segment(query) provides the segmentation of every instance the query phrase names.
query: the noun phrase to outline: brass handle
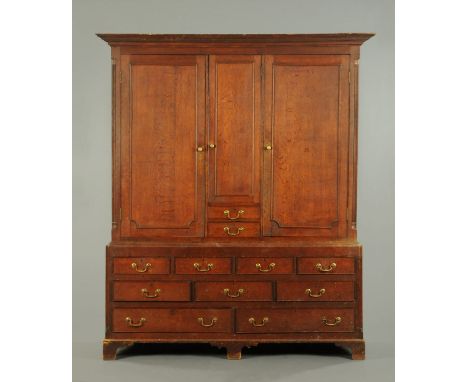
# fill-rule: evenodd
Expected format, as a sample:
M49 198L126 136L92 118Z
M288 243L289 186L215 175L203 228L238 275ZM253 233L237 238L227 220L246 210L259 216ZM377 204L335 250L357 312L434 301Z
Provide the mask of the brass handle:
M133 321L130 317L126 317L125 319L129 327L139 327L143 326L143 323L147 320L144 317L140 318L139 322L138 323L134 323Z
M244 289L240 288L237 292L233 294L231 293L229 288L225 288L224 290L224 294L229 297L233 298L237 298L238 297L242 294L244 293Z
M160 296L161 289L155 289L155 292L152 296L145 287L141 291L144 297L151 298L156 298Z
M211 148L212 149L216 147L216 145L212 143L210 145L209 143L209 148Z
M329 272L333 271L336 267L337 266L336 263L332 262L328 268L324 268L321 263L317 263L316 265L316 269L317 269L321 272Z
M268 324L269 319L268 317L264 317L262 320L262 322L257 324L254 317L250 317L252 318L249 318L248 322L252 324L253 326L258 327L264 326L267 322Z
M198 321L202 327L210 327L214 326L214 325L217 321L218 320L217 317L213 317L211 320L211 323L207 324L204 323L204 318L199 316Z
M341 317L335 317L334 322L329 323L326 317L322 317L322 323L327 326L336 326L340 324L342 320Z
M202 152L204 150L203 146L198 146L197 149L198 152Z
M262 264L258 263L255 265L258 271L263 272L270 272L274 269L276 265L275 263L271 263L269 264L267 269L262 269L261 265Z
M263 148L266 150L272 150L272 146L271 145L267 145Z
M245 211L241 209L242 210L238 210L237 215L235 217L231 217L230 214L230 210L225 210L224 213L225 217L231 220L236 220L240 218L244 213Z
M198 263L194 263L193 265L196 270L200 272L206 272L210 271L214 268L214 264L210 263L207 264L207 268L204 269L200 268L200 264Z
M231 232L229 227L224 227L224 233L225 231L228 235L232 236L236 236L240 234L240 232L244 231L245 229L246 228L242 227L237 228L237 232L235 233Z
M309 295L311 297L317 298L322 296L323 295L324 295L326 290L324 288L320 289L318 294L312 294L312 290L308 288L308 289L305 290L305 294Z
M138 269L138 265L136 263L132 263L131 266L134 270L140 273L144 273L148 271L151 267L152 266L151 263L146 263L143 269Z

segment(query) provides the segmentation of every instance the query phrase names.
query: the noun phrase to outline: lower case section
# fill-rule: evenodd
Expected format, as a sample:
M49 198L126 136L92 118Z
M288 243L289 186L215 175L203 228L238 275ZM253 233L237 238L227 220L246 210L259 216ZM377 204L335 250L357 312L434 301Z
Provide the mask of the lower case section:
M283 340L276 340L266 339L268 340L256 339L252 342L246 341L241 341L230 339L213 341L207 340L206 341L198 339L196 341L179 339L170 341L166 340L156 340L152 339L148 340L142 339L135 340L107 339L103 340L103 360L115 360L117 356L117 352L121 349L131 346L135 343L147 343L174 342L185 343L189 342L208 343L219 348L226 348L227 354L227 359L232 360L237 360L241 359L242 353L242 349L258 345L260 343L332 343L347 350L353 360L365 360L365 342L361 339L345 339L341 340L333 339L324 340L303 338L305 339Z

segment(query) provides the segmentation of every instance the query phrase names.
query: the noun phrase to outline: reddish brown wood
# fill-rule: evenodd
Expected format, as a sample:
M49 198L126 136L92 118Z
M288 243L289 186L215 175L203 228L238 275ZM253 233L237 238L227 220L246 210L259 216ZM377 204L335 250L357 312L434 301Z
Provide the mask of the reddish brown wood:
M246 342L253 341L265 343L309 343L320 342L333 343L359 339L355 331L345 332L320 332L282 332L267 333L263 332L253 333L223 333L210 333L169 332L165 333L135 332L130 334L127 332L112 332L112 339L120 339L124 340L130 337L136 342L173 342L186 343L190 342L207 343L214 341L229 341Z
M137 44L160 43L181 43L183 42L192 44L199 43L206 43L210 44L217 43L232 45L238 43L245 45L250 45L256 43L270 43L277 44L281 43L288 44L299 43L303 45L310 43L321 44L325 45L329 44L360 45L376 34L370 33L345 33L323 34L114 34L102 33L97 35L105 41L112 45Z
M175 263L175 274L196 274L201 275L210 274L230 274L232 266L231 265L231 258L176 258Z
M271 301L273 297L272 290L272 286L271 282L257 282L239 281L233 282L224 281L220 282L199 282L195 283L195 301Z
M298 268L297 273L300 274L353 274L355 271L355 266L354 259L344 258L314 258L304 257L298 259Z
M358 47L350 47L350 53L351 65L350 76L350 137L349 164L348 168L349 172L348 201L349 215L351 220L351 224L348 224L348 236L353 240L357 240L357 229L356 225L357 217L357 176L358 138L358 94L359 80L358 76L359 72L359 59L360 55Z
M205 152L196 150L205 147L205 74L206 56L151 55L139 56L122 56L122 107L121 111L122 125L122 191L122 236L129 237L203 236L203 228L205 176Z
M265 56L265 93L273 95L266 98L266 106L265 145L273 148L265 151L266 170L264 174L265 186L268 192L264 201L264 234L276 236L315 236L331 238L340 238L346 236L347 228L347 171L348 133L349 127L348 102L349 85L348 81L349 59L346 55L327 56Z
M309 309L305 308L292 310L287 308L283 309L243 309L239 308L236 313L236 331L240 333L277 333L300 332L352 332L354 329L354 313L353 309L345 308L336 308L332 309L318 308ZM325 320L330 325L324 324Z
M186 281L169 282L167 281L115 281L113 285L113 301L149 301L153 302L164 301L190 301L190 283Z
M214 237L230 239L234 239L250 237L260 237L260 223L242 222L224 222L222 223L208 223L207 230L207 237Z
M113 47L111 55L112 67L112 161L112 190L112 241L119 240L120 236L120 228L121 216L120 212L121 208L119 196L120 194L120 147L121 143L120 138L120 108L119 101L121 97L119 82L119 73L121 72L120 57L120 47Z
M364 360L365 358L365 342L363 341L349 341L347 342L337 342L336 345L348 350L350 353L352 359L355 360Z
M349 45L331 44L305 44L253 43L240 45L230 45L219 43L178 43L163 43L130 44L120 45L119 48L122 55L184 54L203 55L234 55L238 54L249 55L263 55L267 54L276 55L308 54L335 55L343 54L350 55L354 46Z
M249 221L253 220L258 221L260 218L260 208L251 206L239 205L235 206L231 205L227 205L225 206L213 206L207 208L207 216L208 220L212 221L217 220L221 220L225 222L242 221Z
M252 257L264 255L276 257L308 257L315 258L334 257L355 259L360 257L362 247L359 243L347 241L314 241L296 237L265 237L260 240L256 238L248 240L224 241L213 239L196 240L192 239L181 240L172 238L164 241L126 241L112 242L109 246L109 250L112 256L119 257L129 257L162 256L191 257L202 254L221 256L233 256L240 255L244 257Z
M260 134L261 111L260 102L261 77L260 56L246 56L242 55L228 56L210 55L209 64L209 79L210 119L209 144L216 147L209 147L208 200L209 204L258 204L260 199L260 161L261 157ZM207 235L211 236L210 230Z
M237 273L242 274L256 274L260 275L279 274L290 274L294 272L293 263L293 258L282 258L274 257L276 258L256 257L245 257L237 259Z
M129 274L133 275L144 274L165 274L169 273L169 268L170 262L168 258L160 257L145 257L141 258L117 258L113 259L113 272L116 274Z
M322 342L335 343L350 350L352 359L364 359L362 311L362 272L361 245L356 242L357 126L359 47L371 34L272 35L112 35L100 35L112 48L112 241L106 251L106 339L103 344L104 359L114 359L118 349L136 342L204 342L227 348L228 359L240 359L242 347L268 342Z
M103 339L103 360L114 360L116 359L118 350L127 347L131 346L135 343L133 341L129 341L109 340L105 339L104 341Z
M130 333L137 332L171 332L182 333L186 332L201 333L231 332L231 313L230 309L187 309L179 308L170 309L158 308L149 308L129 309L119 308L113 310L113 332L126 332Z
M277 281L277 300L280 301L354 301L354 282L350 281L322 281L311 280L307 281Z

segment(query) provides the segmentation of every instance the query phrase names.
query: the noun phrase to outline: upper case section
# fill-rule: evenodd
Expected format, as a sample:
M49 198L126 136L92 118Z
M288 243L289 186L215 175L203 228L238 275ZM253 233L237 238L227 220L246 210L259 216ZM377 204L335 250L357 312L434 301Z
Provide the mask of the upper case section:
M329 240L355 238L357 69L360 45L373 34L342 34L284 35L165 35L103 34L98 35L112 46L113 70L113 240L216 237L228 240L253 237L304 237Z

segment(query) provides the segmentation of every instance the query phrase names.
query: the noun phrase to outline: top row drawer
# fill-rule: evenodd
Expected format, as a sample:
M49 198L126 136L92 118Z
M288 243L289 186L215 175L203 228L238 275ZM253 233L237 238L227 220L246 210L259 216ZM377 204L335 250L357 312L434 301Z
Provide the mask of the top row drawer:
M236 264L236 274L290 274L294 273L294 257L288 257L262 258L258 257L238 257ZM201 258L189 257L175 258L175 274L231 274L233 269L232 264L232 258L228 257L205 257ZM302 257L297 260L297 274L354 274L354 258L330 258ZM161 257L129 258L120 258L114 258L114 263L113 267L114 274L170 274L170 258Z

